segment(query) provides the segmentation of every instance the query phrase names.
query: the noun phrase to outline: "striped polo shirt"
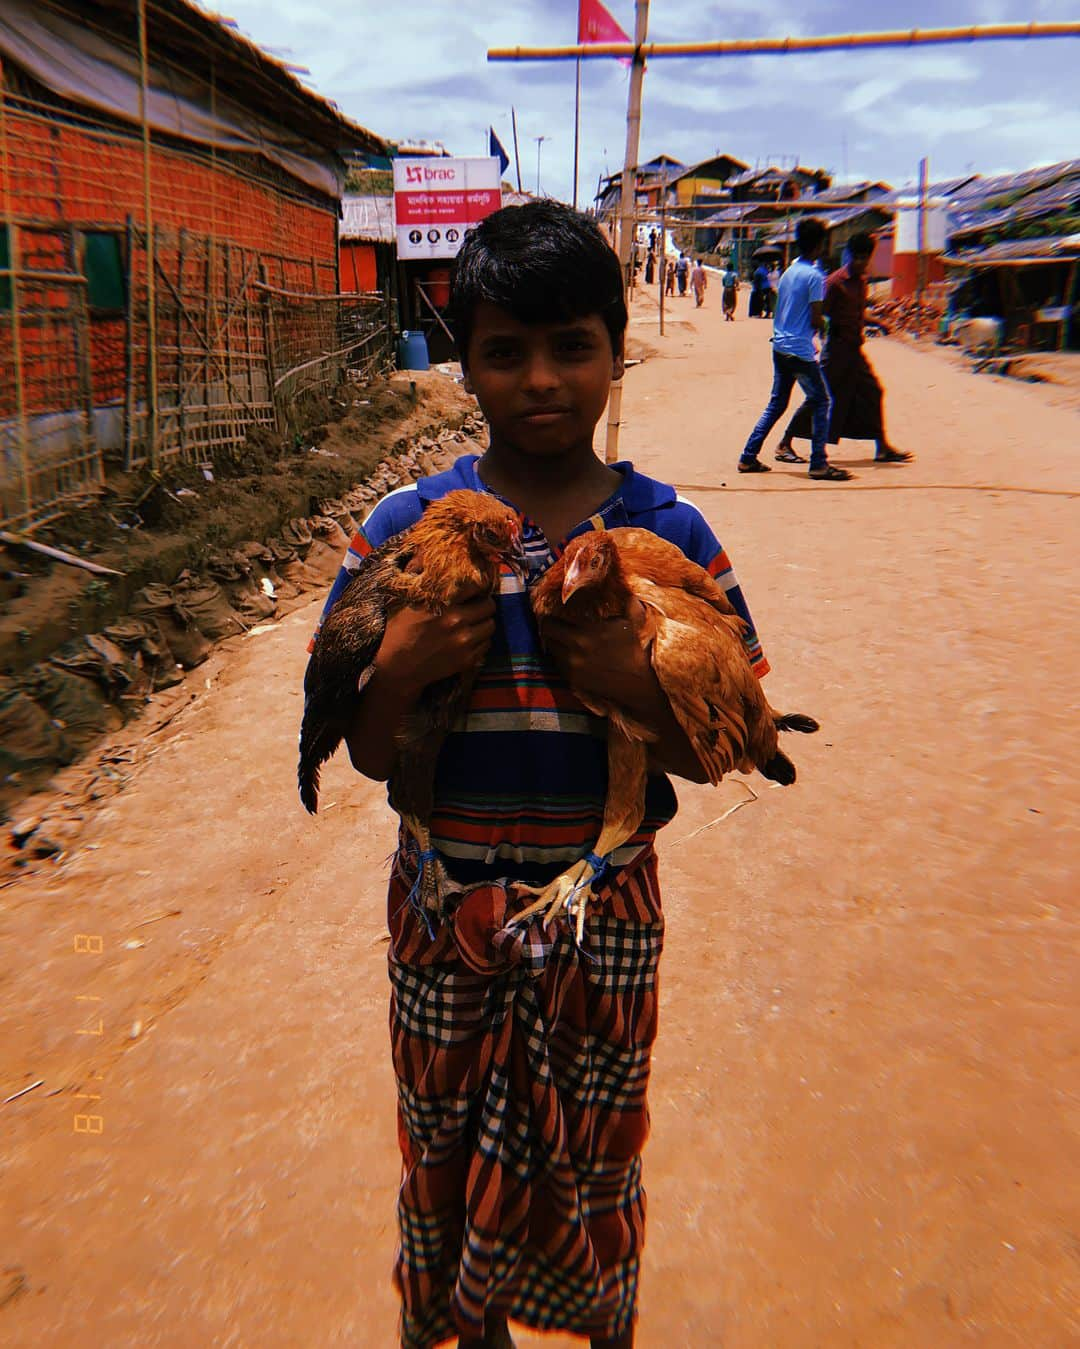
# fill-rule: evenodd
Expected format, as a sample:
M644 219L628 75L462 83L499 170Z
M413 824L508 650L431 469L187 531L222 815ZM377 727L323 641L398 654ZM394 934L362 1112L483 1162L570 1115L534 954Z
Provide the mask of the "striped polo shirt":
M564 545L552 546L535 524L523 517L523 534L528 562L527 584L506 567L496 599L496 631L465 712L451 731L438 758L432 836L452 875L461 883L514 880L543 885L592 847L600 833L607 782L606 719L591 714L578 702L542 648L527 589L553 562ZM592 529L631 526L648 529L673 543L716 578L749 628L744 640L759 678L769 670L731 564L701 513L668 486L636 472L628 461L612 466L623 476L619 489L589 518L576 527L568 538ZM427 503L455 489L490 491L476 473L477 455L465 455L447 471L393 491L376 506L351 543L320 618L321 624L369 552L417 521ZM666 775L649 777L644 820L637 834L613 855L612 865L626 865L651 843L657 830L674 818L678 801Z

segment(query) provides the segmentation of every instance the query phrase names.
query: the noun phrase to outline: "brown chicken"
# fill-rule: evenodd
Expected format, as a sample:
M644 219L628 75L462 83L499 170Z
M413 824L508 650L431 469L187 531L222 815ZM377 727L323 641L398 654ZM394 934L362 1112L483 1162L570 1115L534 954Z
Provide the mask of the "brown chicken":
M561 615L578 623L624 616L631 621L678 721L712 784L717 785L726 773L758 771L784 786L795 782L795 766L778 745L777 730L817 731L818 722L800 714L780 715L771 710L751 665L742 637L745 625L716 581L673 544L644 529L618 528L579 535L531 590L531 601L538 620ZM589 710L608 718L608 787L602 829L591 855L601 861L635 834L644 816L648 745L657 736L602 696L574 689L576 696ZM546 907L548 920L567 904L576 909L578 940L582 936L586 901L598 867L584 857L542 890L520 887L541 897L517 917L526 918Z
M524 564L519 517L490 494L457 489L429 505L415 524L370 553L322 625L304 679L305 705L299 740L298 784L302 803L312 815L317 811L320 767L337 751L356 708L357 697L381 643L389 617L407 606L439 611L478 594L494 594L505 562L521 576ZM429 827L432 812L436 759L449 729L468 701L476 670L429 684L402 734L390 783L390 802L418 844L421 856L419 895L423 908L434 908L447 884L445 873L431 846Z

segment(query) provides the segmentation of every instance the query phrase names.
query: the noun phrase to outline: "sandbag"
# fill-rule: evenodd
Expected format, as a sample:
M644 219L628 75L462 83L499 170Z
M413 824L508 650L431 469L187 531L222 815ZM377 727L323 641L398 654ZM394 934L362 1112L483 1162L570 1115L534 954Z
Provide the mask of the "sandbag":
M148 682L147 692L174 686L182 681L182 672L178 666L157 622L127 617L118 620L104 628L104 635L119 646ZM142 684L136 684L138 691L142 691Z
M61 728L55 725L48 712L10 678L1 678L0 683L0 802L8 802L18 795L24 787L35 785L49 776L55 767L66 761Z
M210 644L195 625L192 617L179 602L170 587L160 583L151 583L137 593L130 606L133 616L156 625L174 661L185 670L193 669L208 658L211 648Z
M88 634L64 643L50 658L50 664L95 681L108 699L117 699L137 681L137 671L120 647L102 634Z
M265 593L254 573L252 565L240 550L234 550L228 554L214 553L207 558L206 567L211 577L220 584L230 604L246 627L250 627L272 616L276 607L275 600Z
M61 737L62 763L70 763L78 759L87 748L107 732L119 728L123 723L123 717L119 710L110 704L98 677L81 674L57 664L55 655L49 662L36 665L24 674L20 681L25 692L45 709Z
M203 636L214 641L245 631L249 625L244 622L233 608L220 585L209 577L200 577L186 569L178 577L172 588L174 596L182 609L190 616L190 620Z
M313 538L311 527L306 519L301 516L288 521L282 529L282 536L286 543L294 547L301 558L305 557Z

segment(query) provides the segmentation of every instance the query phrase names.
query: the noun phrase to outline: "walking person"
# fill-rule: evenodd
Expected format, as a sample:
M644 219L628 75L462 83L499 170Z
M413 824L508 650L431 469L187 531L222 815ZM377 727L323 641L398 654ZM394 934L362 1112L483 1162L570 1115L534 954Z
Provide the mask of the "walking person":
M739 282L738 274L729 260L728 266L722 277L722 304L725 321L734 322Z
M654 249L650 246L646 259L645 270L645 281L646 285L652 285L655 279L656 261L656 257Z
M849 240L849 261L826 279L823 309L829 325L820 363L832 398L828 442L835 445L842 438L875 441L875 462L899 464L910 462L913 456L890 445L884 426L882 387L864 353L864 326L867 302L866 274L876 244L871 235L859 231ZM792 437L808 438L812 433L809 407L805 402L792 418L775 456L779 461L794 463L806 462L794 449Z
M707 274L700 258L695 261L690 274L690 285L694 295L696 307L702 307L707 286Z
M779 266L774 262L768 270L766 287L764 293L764 316L770 319L774 316L778 285L780 278Z
M826 445L829 423L830 395L818 361L813 339L814 332L824 333L823 299L826 279L816 264L825 244L826 229L820 220L809 216L800 220L796 227L797 257L780 278L772 341L774 376L770 401L750 435L738 463L739 473L759 473L771 470L758 456L766 437L786 411L796 381L803 390L813 419L809 476L816 480L847 481L854 475L828 463Z
M665 294L673 296L675 292L676 266L670 259L665 256L662 260L661 267L662 278L664 277Z
M675 267L675 272L678 285L679 296L685 296L687 293L687 288L690 266L689 261L684 252L680 252L678 260Z
M766 300L769 272L764 262L760 262L752 274L750 299L749 304L749 317L768 317L766 306Z

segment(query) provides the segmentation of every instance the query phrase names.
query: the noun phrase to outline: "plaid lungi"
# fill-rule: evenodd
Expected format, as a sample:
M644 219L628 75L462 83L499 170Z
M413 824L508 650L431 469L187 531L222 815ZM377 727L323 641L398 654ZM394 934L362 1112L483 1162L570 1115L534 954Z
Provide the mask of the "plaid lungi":
M398 1204L400 1243L393 1276L402 1299L401 1343L409 1349L428 1349L458 1334L480 1336L485 1318L504 1315L535 1328L615 1338L634 1322L645 1216L640 1154L648 1132L647 1084L657 1023L657 970L664 935L655 855L650 846L641 859L602 885L590 908L580 951L563 919L547 934L536 919L524 927L507 925L507 892L495 884L476 887L431 937L407 899L413 877L399 852L389 890L391 1030L403 1172ZM511 914L527 902L510 900Z

